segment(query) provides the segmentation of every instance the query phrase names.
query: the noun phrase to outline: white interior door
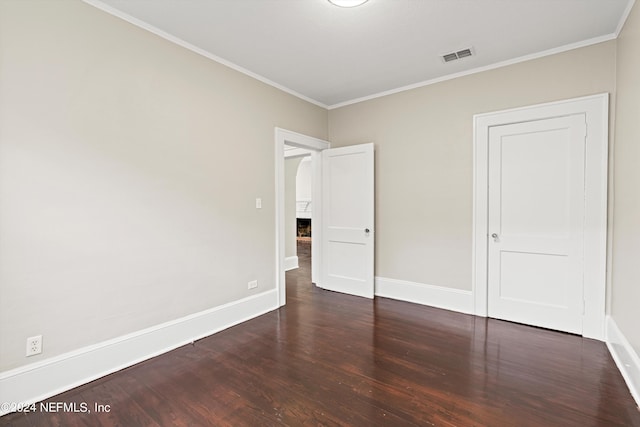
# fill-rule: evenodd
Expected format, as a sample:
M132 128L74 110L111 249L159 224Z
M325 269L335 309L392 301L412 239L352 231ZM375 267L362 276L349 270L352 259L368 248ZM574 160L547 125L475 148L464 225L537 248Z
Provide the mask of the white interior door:
M324 150L322 154L322 204L323 215L322 236L321 281L318 285L326 289L369 298L374 297L374 147L372 143Z
M582 334L583 300L585 185L585 143L586 133L585 116L583 114L491 127L489 133L488 304L488 315L492 317L574 333Z

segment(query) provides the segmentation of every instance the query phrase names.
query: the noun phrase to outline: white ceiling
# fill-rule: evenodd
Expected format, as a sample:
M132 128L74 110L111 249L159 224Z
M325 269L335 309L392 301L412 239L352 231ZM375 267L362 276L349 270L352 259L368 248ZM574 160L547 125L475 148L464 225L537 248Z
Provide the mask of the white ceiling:
M86 0L92 4L255 77L323 106L334 107L402 88L415 86L480 69L615 38L634 0L370 0L358 8L338 8L322 0ZM473 46L476 56L444 64L439 55Z

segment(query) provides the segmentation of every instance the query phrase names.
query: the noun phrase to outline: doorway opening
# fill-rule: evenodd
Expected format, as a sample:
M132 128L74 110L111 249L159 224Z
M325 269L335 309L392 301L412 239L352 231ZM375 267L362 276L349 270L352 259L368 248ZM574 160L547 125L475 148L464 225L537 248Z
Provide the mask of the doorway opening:
M285 145L285 204L284 208L285 224L285 271L289 271L300 267L300 260L298 248L302 245L306 245L301 249L308 249L308 256L303 259L310 263L311 249L311 229L313 209L312 175L311 168L311 151ZM304 269L309 272L310 277L311 265Z
M311 171L311 194L312 206L309 219L313 225L313 237L308 248L311 258L311 282L318 284L319 280L319 270L321 261L320 244L322 218L319 214L321 210L321 151L329 148L329 142L276 127L275 131L276 199L276 284L278 292L278 306L286 305L286 279L285 272L287 268L286 244L287 240L286 191L285 185L286 177L286 159L300 157L308 157ZM295 247L297 246L296 227L293 222L292 235ZM294 222L296 214L294 206L293 210Z
M298 241L306 241L311 242L312 234L313 191L312 190L313 186L312 165L310 156L305 156L298 165L295 179L296 211L296 237Z
M374 298L374 246L375 242L374 215L374 143L367 143L330 149L329 142L277 128L275 134L276 174L276 280L279 306L286 305L285 254L286 244L285 239L286 223L285 208L285 147L290 153L296 150L311 151L313 208L311 213L313 228L313 238L311 242L311 261L312 281L318 288L369 298Z

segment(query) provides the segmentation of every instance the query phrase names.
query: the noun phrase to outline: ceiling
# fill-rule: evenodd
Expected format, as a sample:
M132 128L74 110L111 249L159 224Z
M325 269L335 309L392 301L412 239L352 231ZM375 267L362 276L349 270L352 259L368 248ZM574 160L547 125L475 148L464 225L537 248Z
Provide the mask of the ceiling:
M322 106L332 108L388 93L484 69L616 38L634 0L370 0L362 6L354 8L338 8L322 0L84 0L91 4L254 77ZM474 50L474 56L446 63L440 55L470 47Z

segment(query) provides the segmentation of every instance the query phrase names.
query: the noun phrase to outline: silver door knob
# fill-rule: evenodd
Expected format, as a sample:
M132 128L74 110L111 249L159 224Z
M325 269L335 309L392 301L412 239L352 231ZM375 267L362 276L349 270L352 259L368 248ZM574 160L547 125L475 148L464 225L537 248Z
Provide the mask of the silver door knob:
M497 233L493 233L491 236L494 240L496 243L498 240L498 235Z

